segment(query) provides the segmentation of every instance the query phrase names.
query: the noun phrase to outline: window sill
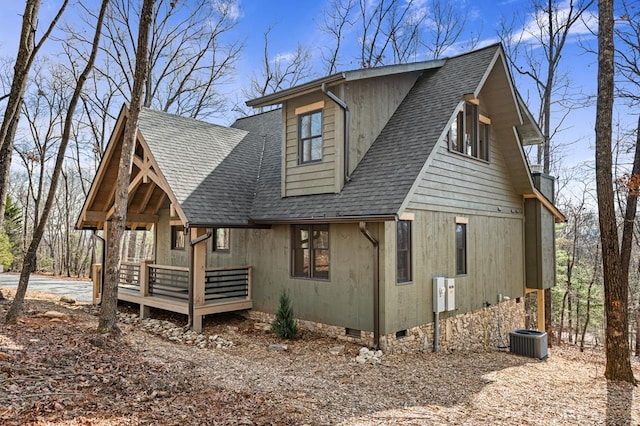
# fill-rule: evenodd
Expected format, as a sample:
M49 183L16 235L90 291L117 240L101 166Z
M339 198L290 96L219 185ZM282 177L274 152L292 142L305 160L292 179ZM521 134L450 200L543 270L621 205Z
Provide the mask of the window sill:
M459 151L448 148L448 152L458 156L464 157L464 158L473 160L486 164L491 164L490 160L487 160L460 152Z
M307 166L311 165L320 164L324 161L322 159L320 160L316 160L304 162L298 162L297 166Z
M396 282L396 286L403 286L412 285L414 282L412 280L408 281Z
M322 278L303 276L298 276L290 275L290 279L296 279L308 281L309 281L330 282L330 278Z

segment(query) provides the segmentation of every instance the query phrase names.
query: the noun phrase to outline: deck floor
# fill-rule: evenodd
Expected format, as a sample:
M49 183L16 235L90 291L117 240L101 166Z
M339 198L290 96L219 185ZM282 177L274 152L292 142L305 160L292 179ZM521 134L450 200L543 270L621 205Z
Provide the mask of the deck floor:
M141 305L165 310L187 315L189 312L189 305L188 300L180 299L159 295L141 296L137 290L129 289L120 287L118 290L118 299L121 300ZM194 307L194 315L204 315L242 310L252 309L253 305L252 300L243 298L231 298L223 300L208 301L203 305Z

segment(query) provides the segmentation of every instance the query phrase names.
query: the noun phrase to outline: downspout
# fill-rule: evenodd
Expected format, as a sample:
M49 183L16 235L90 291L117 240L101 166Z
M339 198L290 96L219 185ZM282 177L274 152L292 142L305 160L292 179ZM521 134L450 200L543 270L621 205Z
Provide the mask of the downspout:
M327 90L326 83L323 83L321 87L322 92L331 99L335 103L342 108L344 115L344 133L343 137L344 139L344 179L345 183L350 181L349 168L349 150L350 146L349 141L350 112L347 104L333 93Z
M101 276L100 293L102 296L103 292L103 289L105 277L105 273L106 251L106 242L104 238L96 234L94 229L93 233L93 237L99 239L102 243L102 250L101 259L102 265L100 269L101 269ZM101 305L102 298L101 298L99 304L98 302L98 306L102 306Z
M380 334L379 305L379 242L371 233L367 228L366 222L359 222L359 227L362 234L371 242L373 250L373 308L374 348L379 349Z
M188 282L188 325L189 329L193 329L194 309L194 271L195 267L194 262L194 246L199 243L206 240L212 236L212 232L209 228L206 234L200 236L195 239L189 240L190 244L188 256L189 269ZM190 233L189 228L185 227L185 232Z

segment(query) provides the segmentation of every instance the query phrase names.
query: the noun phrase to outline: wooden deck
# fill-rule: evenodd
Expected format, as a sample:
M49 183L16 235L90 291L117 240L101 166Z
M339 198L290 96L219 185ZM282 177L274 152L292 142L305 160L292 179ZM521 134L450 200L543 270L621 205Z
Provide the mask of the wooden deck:
M118 300L139 304L141 317L149 316L149 307L161 309L182 314L189 315L189 278L190 270L187 268L143 263L122 263L120 272L118 287ZM192 327L196 332L202 329L202 316L211 314L251 309L253 305L251 298L251 266L246 266L220 268L206 268L202 277L193 283L193 312ZM94 265L94 303L98 303L101 284L101 265Z

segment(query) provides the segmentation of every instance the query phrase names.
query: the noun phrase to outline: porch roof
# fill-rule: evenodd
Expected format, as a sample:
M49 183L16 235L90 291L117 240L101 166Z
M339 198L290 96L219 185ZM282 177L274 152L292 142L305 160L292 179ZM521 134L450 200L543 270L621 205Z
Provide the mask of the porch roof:
M262 138L240 129L230 128L143 108L140 114L139 128L129 188L129 202L127 214L127 227L132 229L147 228L158 221L158 211L168 200L182 223L186 226L214 227L219 226L246 226L249 222L249 215L259 169L261 151L255 147L262 147ZM80 229L101 228L113 215L117 172L128 109L123 106L110 141L76 225Z

